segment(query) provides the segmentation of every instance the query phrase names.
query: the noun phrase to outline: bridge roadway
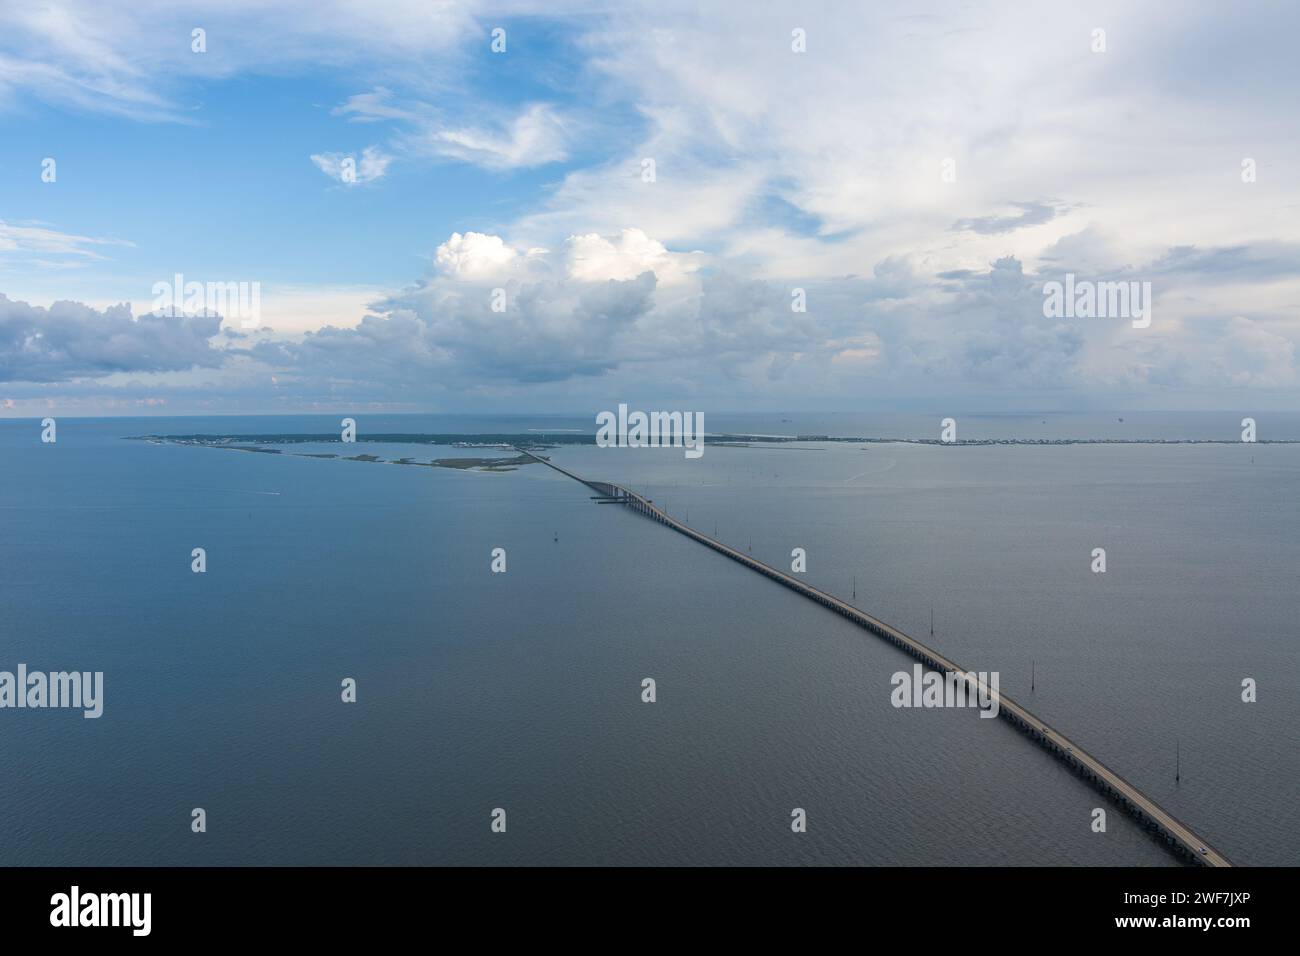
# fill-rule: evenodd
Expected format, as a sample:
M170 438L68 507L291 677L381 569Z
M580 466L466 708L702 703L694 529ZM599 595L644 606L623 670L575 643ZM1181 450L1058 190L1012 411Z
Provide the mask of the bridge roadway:
M1231 862L1200 836L1079 745L1005 695L998 692L999 714L1071 767L1137 819L1179 855L1191 862L1214 867L1231 867ZM967 684L968 690L982 691L988 700L993 693L977 676L914 638L843 601L677 521L642 496L616 484L587 480L543 457L521 449L516 450L609 498L616 499L642 514L802 594L900 648L909 655L937 671L957 674Z

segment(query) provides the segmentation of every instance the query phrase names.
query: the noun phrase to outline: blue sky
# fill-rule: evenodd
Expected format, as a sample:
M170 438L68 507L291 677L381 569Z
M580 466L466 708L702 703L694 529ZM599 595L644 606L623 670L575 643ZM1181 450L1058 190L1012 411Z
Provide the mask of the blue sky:
M502 3L192 2L58 0L0 10L0 415L381 409L392 411L590 410L626 402L726 409L847 409L957 402L976 410L1103 407L1290 408L1300 396L1300 238L1294 5L1279 3L1033 4L878 4ZM1147 330L1113 318L1045 318L1042 288L1068 272L1087 282L1151 282L1155 319ZM258 316L152 315L154 286L179 272L189 281L258 284ZM194 28L206 30L206 52L191 50ZM54 183L40 177L45 157L58 163ZM495 28L505 29L506 51L491 50Z
M73 277L95 298L143 298L154 281L177 270L223 277L256 274L263 283L376 285L396 288L413 281L441 241L457 230L487 229L522 215L539 195L581 162L602 159L597 143L574 143L565 160L498 170L467 162L399 162L372 188L345 188L322 175L309 156L325 151L360 156L365 148L392 136L390 124L355 121L338 109L361 88L356 78L302 64L289 75L241 74L222 79L182 81L172 94L173 118L167 121L135 120L13 94L2 120L0 199L8 222L41 221L88 237L126 239L133 245L111 251L111 260ZM443 109L451 116L473 115L475 99L506 110L522 110L532 103L573 97L571 72L578 64L551 23L532 20L502 55L473 62L465 81L475 92L456 91L448 97L464 101ZM58 161L56 189L30 174L49 155ZM208 57L235 38L212 33ZM173 39L187 49L191 40L185 30ZM62 279L42 291L62 295Z

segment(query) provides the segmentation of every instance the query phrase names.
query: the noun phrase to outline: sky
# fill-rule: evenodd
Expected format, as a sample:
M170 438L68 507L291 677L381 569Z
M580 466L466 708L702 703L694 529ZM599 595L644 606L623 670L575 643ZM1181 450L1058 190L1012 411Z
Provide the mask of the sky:
M1300 125L1299 6L1290 2L1005 3L513 2L0 0L0 416L363 412L587 412L614 407L864 411L898 408L977 412L1135 408L1268 410L1300 403ZM1150 290L1150 324L1115 315L1045 315L1045 287L1070 275L1077 284L1128 282ZM209 284L245 292L215 299Z

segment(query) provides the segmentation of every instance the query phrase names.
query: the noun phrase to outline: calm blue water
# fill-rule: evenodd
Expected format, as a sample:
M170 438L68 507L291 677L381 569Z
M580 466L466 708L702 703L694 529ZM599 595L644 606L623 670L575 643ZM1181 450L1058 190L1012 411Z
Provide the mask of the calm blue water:
M105 716L85 721L78 712L0 710L0 864L622 863L1105 864L1170 865L1176 861L1116 811L1105 835L1090 832L1090 809L1108 804L1005 723L954 710L893 710L888 677L911 659L795 595L644 519L588 501L588 490L539 465L493 475L122 441L139 433L335 432L338 416L284 418L60 420L57 445L41 445L37 422L0 420L0 668L104 670ZM630 483L696 526L783 567L795 545L809 550L808 579L856 603L922 637L935 611L937 647L972 669L999 669L1003 687L1149 792L1239 863L1296 863L1300 655L1296 651L1300 446L955 447L825 444L710 449L696 462L672 450L560 447L555 460L587 476ZM961 419L961 437L1237 437L1241 415ZM911 419L709 416L708 431L933 438L940 415ZM356 416L364 433L591 429L591 419ZM1260 437L1300 437L1300 420L1258 414ZM359 444L355 452L425 459L454 452ZM1240 679L1259 680L1259 703L1240 703ZM340 703L341 678L358 680L358 704ZM808 810L808 833L790 833L791 807ZM507 548L508 573L489 573L492 548ZM191 548L207 549L208 573L190 573ZM1109 552L1105 576L1087 569L1095 546ZM658 703L640 702L641 678L657 679ZM207 810L208 833L190 833L191 808ZM492 808L507 809L507 833L489 832ZM1182 748L1182 781L1173 784L1174 743Z

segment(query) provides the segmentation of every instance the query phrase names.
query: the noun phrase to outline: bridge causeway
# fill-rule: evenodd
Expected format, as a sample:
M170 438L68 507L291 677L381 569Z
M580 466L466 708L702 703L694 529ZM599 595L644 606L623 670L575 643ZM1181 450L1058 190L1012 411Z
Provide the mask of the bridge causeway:
M1141 822L1158 839L1187 861L1213 867L1229 867L1233 865L1226 857L1162 807L1077 744L1006 695L997 692L1000 715L1091 783L1095 788ZM971 690L994 695L977 676L921 642L836 597L695 530L673 518L649 500L617 484L588 480L540 456L519 448L515 450L592 489L603 501L616 501L797 592L889 642L933 670L958 675Z

